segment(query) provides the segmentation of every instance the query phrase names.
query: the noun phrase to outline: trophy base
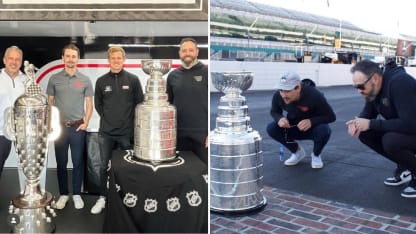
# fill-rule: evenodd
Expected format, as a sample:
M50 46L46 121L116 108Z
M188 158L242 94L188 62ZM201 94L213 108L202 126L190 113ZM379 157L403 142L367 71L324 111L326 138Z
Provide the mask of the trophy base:
M226 215L246 215L253 212L258 212L264 209L264 208L267 204L267 200L263 195L262 200L259 204L258 204L252 207L244 208L227 209L223 209L212 207L210 207L210 211L221 214Z
M52 196L50 192L45 191L43 195L39 194L32 195L28 195L22 194L12 200L13 205L18 208L25 209L33 209L45 207L50 204L52 200ZM40 199L34 199L34 197L40 197Z
M52 217L50 216L56 217L56 213L49 206L40 208L27 209L23 209L15 207L12 204L9 210L8 224L12 227L11 233L54 233L56 229L55 225L52 221Z

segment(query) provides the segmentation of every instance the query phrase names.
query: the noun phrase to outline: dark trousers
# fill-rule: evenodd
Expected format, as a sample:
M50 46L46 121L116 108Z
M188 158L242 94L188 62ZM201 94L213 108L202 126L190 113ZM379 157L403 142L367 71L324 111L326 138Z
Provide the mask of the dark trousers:
M365 131L367 132L362 132L359 136L360 141L378 153L390 160L396 163L399 168L404 168L410 170L412 174L416 175L416 135L409 135L396 132L383 132L371 130Z
M132 139L131 137L111 136L99 133L98 139L100 154L100 165L99 169L100 173L99 178L100 182L99 195L106 195L106 191L107 187L106 185L108 174L107 172L108 164L111 159L112 153L114 149L129 150L133 149Z
M331 134L331 130L328 124L320 124L313 127L307 131L300 131L297 127L293 127L288 129L280 128L277 123L274 121L267 126L267 131L270 137L284 145L290 152L295 153L298 148L298 143L291 143L291 141L298 140L312 140L314 144L313 148L313 152L316 156L320 155L324 147L327 143L329 139ZM287 131L287 133L284 132Z
M57 167L57 173L59 186L59 190L61 195L66 195L69 193L68 186L68 175L67 171L68 155L68 150L70 146L73 167L72 182L73 190L73 194L77 195L81 194L81 189L82 183L84 176L84 169L85 161L84 156L85 142L86 132L82 130L76 131L79 126L68 127L62 126L62 132L60 137L56 140L54 144L55 148L55 152Z
M207 165L208 165L208 149L205 145L206 137L207 137L207 133L200 132L196 131L184 131L178 130L177 135L177 141L176 150L181 151L191 151L197 155L200 159L201 161Z
M2 135L0 135L0 179L1 177L2 171L4 167L5 162L7 159L10 153L11 149L11 141L7 139L7 138Z

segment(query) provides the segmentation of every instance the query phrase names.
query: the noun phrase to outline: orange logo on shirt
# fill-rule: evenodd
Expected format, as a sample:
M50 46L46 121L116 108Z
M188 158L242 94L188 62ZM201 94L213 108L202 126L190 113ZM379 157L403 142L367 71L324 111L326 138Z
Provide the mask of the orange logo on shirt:
M297 106L302 112L306 112L309 111L309 107L307 106Z
M83 82L79 81L75 81L74 84L75 86L79 88L83 87Z

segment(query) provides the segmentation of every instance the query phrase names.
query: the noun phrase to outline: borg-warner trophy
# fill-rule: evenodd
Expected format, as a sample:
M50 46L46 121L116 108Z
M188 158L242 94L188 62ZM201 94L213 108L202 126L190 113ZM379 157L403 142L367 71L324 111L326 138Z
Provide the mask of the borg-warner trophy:
M41 89L35 80L35 67L25 60L24 67L25 73L28 78L25 84L25 93L15 100L13 107L7 109L5 113L5 136L14 143L18 158L18 163L24 174L25 187L21 194L12 200L9 210L9 223L12 227L14 233L50 233L55 231L55 225L52 221L52 217L57 216L51 206L52 198L52 194L41 189L39 177L41 172L45 165L46 157L48 150L48 142L56 139L60 132L59 121L59 111L54 107L49 106L47 102L47 97L41 93Z
M176 155L176 108L169 104L166 92L166 81L161 77L171 69L171 60L142 60L142 69L146 74L150 74L150 78L147 80L146 91L143 103L137 105L135 109L134 150L134 154L138 159L153 163L160 163L169 161L175 159Z
M253 81L253 72L211 72L211 77L214 87L225 94L220 99L216 121L216 127L210 134L210 209L215 212L228 213L246 212L262 208L266 205L266 198L262 195L263 187L263 170L262 139L258 132L251 128L246 101L246 97L239 95L251 86Z

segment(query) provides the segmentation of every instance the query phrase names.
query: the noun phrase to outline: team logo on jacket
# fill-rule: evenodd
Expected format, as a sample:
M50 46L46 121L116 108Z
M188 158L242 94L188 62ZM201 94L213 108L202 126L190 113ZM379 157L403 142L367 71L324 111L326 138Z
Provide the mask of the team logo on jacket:
M170 198L165 202L167 203L167 207L168 211L173 212L175 212L179 210L181 206L180 205L179 198L175 197L171 198Z
M388 107L390 104L390 102L388 98L383 98L382 101L381 101L384 106Z
M296 106L303 112L308 112L309 111L309 107L307 106L303 106L299 105L301 106Z
M186 194L186 197L190 206L194 206L195 207L200 205L202 201L202 199L199 195L197 191L193 190L195 191L192 191Z
M104 91L105 92L111 92L112 91L112 87L110 86L105 86Z
M75 81L74 84L76 87L81 88L83 87L83 82L81 81Z
M130 193L126 193L125 198L124 196L123 202L126 206L131 208L136 206L137 199L138 199L137 195L135 195Z
M157 211L157 204L158 202L154 199L146 199L145 202L144 206L144 210L149 213L153 213Z
M202 76L194 76L194 78L197 82L201 82L202 80Z

